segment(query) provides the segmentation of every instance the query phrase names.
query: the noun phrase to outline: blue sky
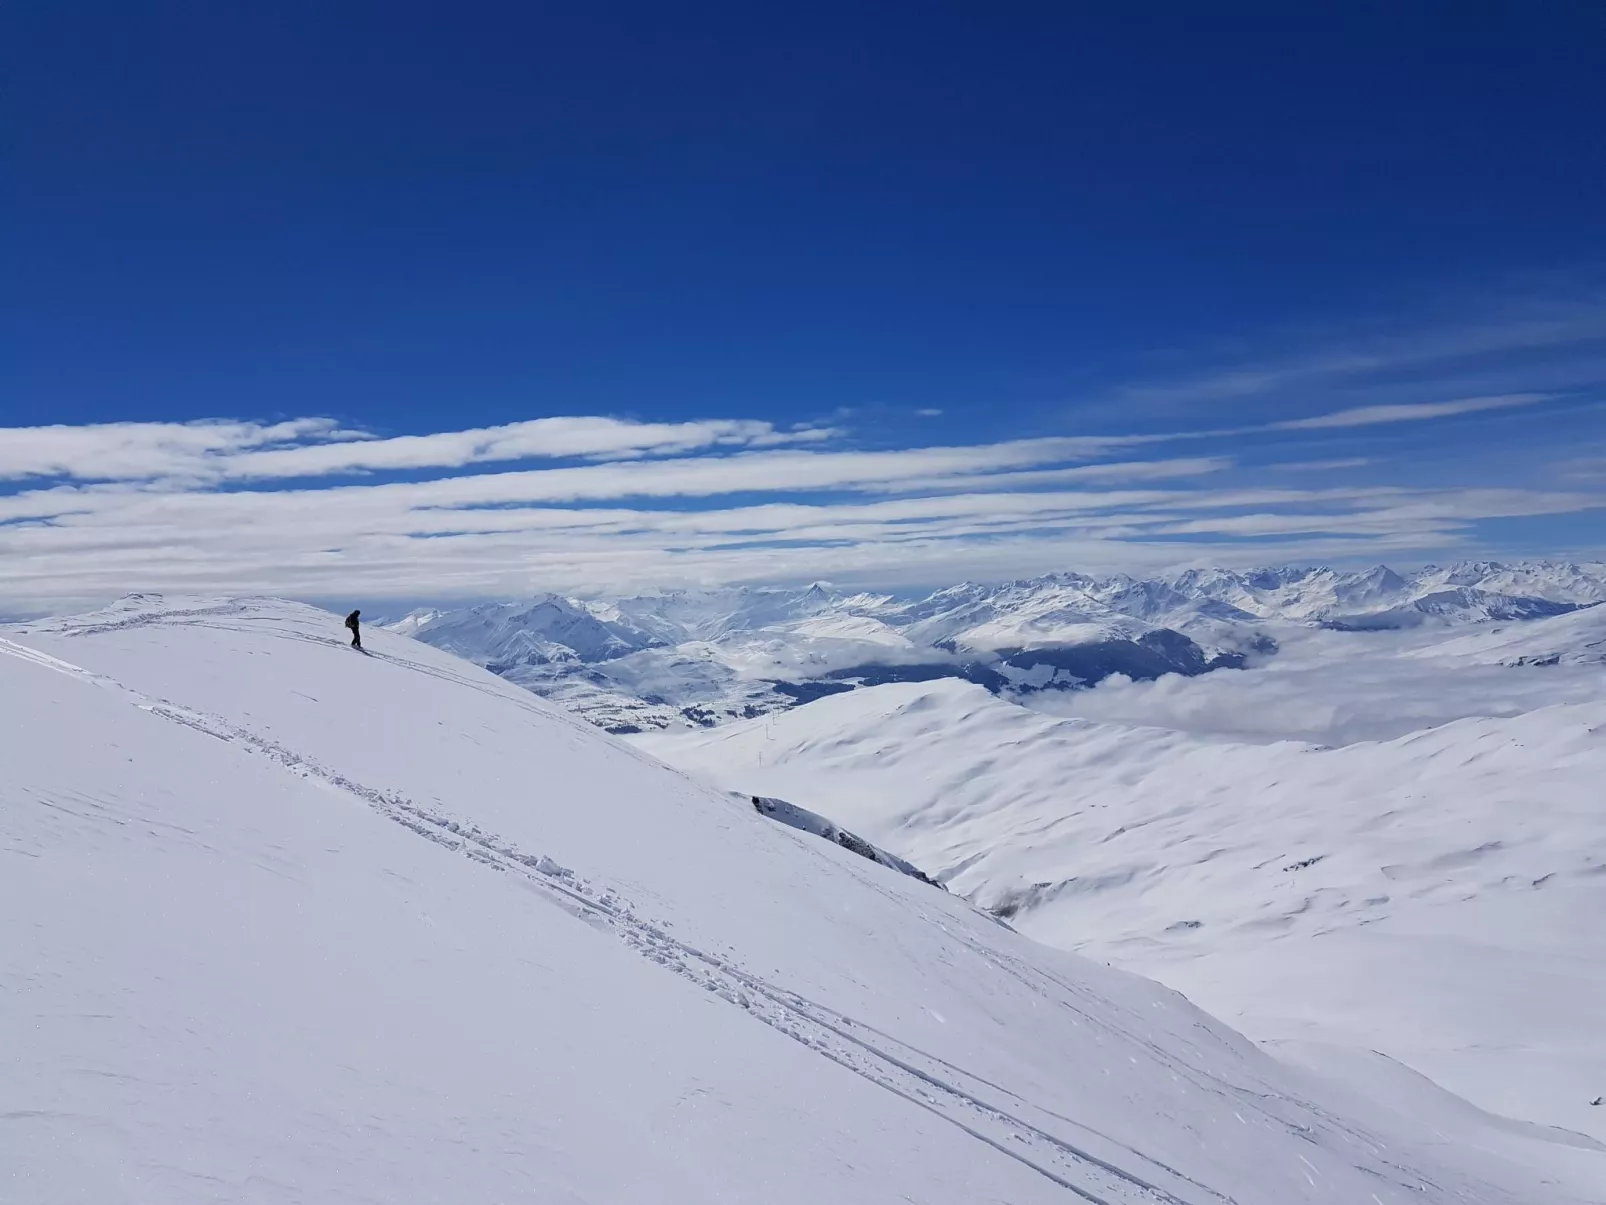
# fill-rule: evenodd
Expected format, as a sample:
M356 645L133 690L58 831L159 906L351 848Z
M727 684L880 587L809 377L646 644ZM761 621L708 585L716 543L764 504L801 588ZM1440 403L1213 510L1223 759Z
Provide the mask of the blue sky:
M1596 4L1198 5L232 5L14 5L0 20L0 57L10 85L0 284L0 607L16 610L156 588L416 598L820 577L894 587L1071 568L1146 570L1188 563L1601 554L1606 534L1606 264L1606 8Z

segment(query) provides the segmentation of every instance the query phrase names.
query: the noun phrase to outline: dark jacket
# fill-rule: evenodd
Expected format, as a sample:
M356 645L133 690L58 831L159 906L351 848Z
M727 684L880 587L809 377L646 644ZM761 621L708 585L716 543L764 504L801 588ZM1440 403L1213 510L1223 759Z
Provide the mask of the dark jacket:
M346 627L355 633L359 628L359 620L360 610L355 610L347 616L344 623Z

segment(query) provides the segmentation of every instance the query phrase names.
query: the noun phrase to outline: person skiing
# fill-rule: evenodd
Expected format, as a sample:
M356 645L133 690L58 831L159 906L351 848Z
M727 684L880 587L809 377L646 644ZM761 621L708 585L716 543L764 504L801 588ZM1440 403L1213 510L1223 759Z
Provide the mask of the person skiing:
M363 650L360 637L359 622L360 610L355 610L346 617L344 624L352 633L351 646L359 650Z

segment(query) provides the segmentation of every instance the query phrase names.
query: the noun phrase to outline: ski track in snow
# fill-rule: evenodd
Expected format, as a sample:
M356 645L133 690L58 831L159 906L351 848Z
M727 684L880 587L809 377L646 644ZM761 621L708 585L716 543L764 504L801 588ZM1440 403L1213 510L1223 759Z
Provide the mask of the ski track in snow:
M678 939L638 912L615 889L599 885L546 855L529 854L474 826L446 818L394 791L374 789L216 715L147 696L111 678L0 637L0 651L120 695L136 708L263 756L289 771L357 799L410 831L494 871L517 874L548 902L599 930L612 932L629 948L841 1066L936 1116L1093 1205L1150 1202L1172 1205L1234 1204L1234 1200L1164 1163L1081 1122L1034 1105L1000 1086L765 980L721 958ZM1382 1143L1308 1102L1289 1101L1313 1115L1345 1140L1400 1175L1394 1186L1413 1193L1442 1190L1416 1170L1390 1163ZM215 621L242 610L238 605L220 605L72 627L62 635L88 635L156 624L231 628ZM989 950L980 952L1006 973L1024 980L1047 979L1075 996L1077 986ZM367 649L375 658L505 699L505 695L474 681ZM1184 1064L1135 1034L1127 1034L1172 1064L1173 1071L1207 1092L1214 1088L1210 1074ZM583 723L558 709L512 699L527 709L581 727ZM280 630L272 636L343 648L343 641ZM1299 1136L1309 1137L1309 1130L1269 1110L1263 1117ZM1142 1164L1142 1174L1115 1161L1122 1153ZM1055 1130L1071 1127L1082 1137L1076 1142ZM1113 1148L1104 1158L1081 1144ZM971 944L960 930L948 933Z
M936 1116L1093 1205L1135 1205L1146 1201L1168 1205L1233 1205L1234 1199L1078 1121L1034 1106L995 1084L767 981L713 954L678 940L609 887L601 887L550 857L523 852L481 829L445 818L399 794L365 786L290 749L216 716L143 694L111 678L0 637L0 652L110 690L141 710L268 758L288 771L358 799L406 829L495 871L516 874L555 906L598 929L611 932L642 957L678 975L837 1064ZM1382 1144L1302 1100L1296 1104L1319 1118L1349 1142L1385 1164ZM1074 992L1074 985L987 951L993 963L1015 977L1043 976ZM1113 1147L1142 1164L1142 1174L1086 1149L1089 1142ZM167 616L140 616L124 622L75 629L82 634L150 624ZM1399 1167L1397 1186L1413 1193L1429 1187L1417 1171ZM1208 1092L1213 1087L1207 1074L1172 1060L1174 1071ZM225 607L172 614L181 624L227 614ZM342 646L340 642L278 631L277 636ZM383 654L374 655L429 675L435 671ZM1301 1135L1302 1128L1268 1111L1266 1118ZM1084 1136L1078 1142L1055 1132L1057 1123Z

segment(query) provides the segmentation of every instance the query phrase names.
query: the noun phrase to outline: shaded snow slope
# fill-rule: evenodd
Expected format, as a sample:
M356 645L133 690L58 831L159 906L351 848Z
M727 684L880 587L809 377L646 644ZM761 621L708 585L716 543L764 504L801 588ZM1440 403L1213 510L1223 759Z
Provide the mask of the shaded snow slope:
M1259 1038L1297 1038L1386 1053L1489 1111L1606 1137L1606 1112L1587 1103L1606 1089L1606 940L1598 920L1606 908L1606 701L1553 706L1505 719L1468 719L1385 742L1326 749L1295 743L1244 746L1173 731L1047 717L959 683L882 686L709 732L637 738L642 746L724 787L779 795L830 816L1044 941L1118 961L1178 987ZM1592 1154L1587 1183L1606 1197L1606 1157ZM1574 1155L1543 1147L1529 1153L1542 1168Z
M1524 624L1511 624L1475 631L1433 644L1416 652L1417 657L1446 658L1473 664L1515 667L1596 666L1606 664L1606 604L1597 604L1585 609Z
M829 819L785 801L771 797L750 796L751 802L758 813L777 822L832 842L877 863L941 889L941 885L908 862L884 850L841 828Z
M1408 1115L1272 1059L1174 994L1144 980L1041 947L942 892L755 814L485 672L397 635L371 633L371 657L346 649L337 617L290 603L145 599L91 617L8 628L0 645L1 1031L24 1039L0 1043L0 1168L6 1200L33 1202L562 1202L1103 1202L1113 1205L1477 1202L1530 1205L1585 1199L1476 1144L1466 1125Z

